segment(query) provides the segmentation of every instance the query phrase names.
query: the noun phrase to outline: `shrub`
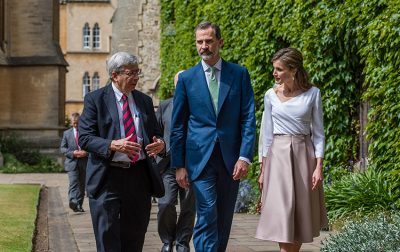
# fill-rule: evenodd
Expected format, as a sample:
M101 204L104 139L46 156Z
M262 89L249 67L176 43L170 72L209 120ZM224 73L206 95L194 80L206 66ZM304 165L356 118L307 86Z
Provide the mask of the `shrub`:
M345 224L342 230L338 233L329 236L324 240L322 242L321 252L365 252L377 251L388 252L396 252L400 251L400 214L398 211L387 215L380 213L374 217L366 217L359 221L352 220Z
M239 187L237 198L234 211L236 213L241 213L246 212L255 213L255 207L258 201L260 194L258 188L257 189L258 186L251 183L251 181L246 179L240 182Z
M400 181L398 177L386 172L375 171L374 169L369 169L362 173L352 173L351 175L343 177L341 180L325 188L326 205L327 207L329 218L332 221L351 215L360 210L364 214L372 213L376 211L400 209L400 191L398 187Z
M40 173L57 172L61 172L63 171L63 167L50 158L44 157L42 156L37 164L33 165L30 165L22 162L18 160L17 159L14 155L5 152L4 157L4 166L0 168L0 171L4 173Z
M15 134L10 134L12 135L5 136L3 135L0 139L1 147L1 151L4 153L8 153L12 154L20 161L29 165L35 165L39 163L42 156L37 149L34 149L30 147L29 148L30 144L28 142L22 139Z
M1 172L8 173L49 172L60 172L64 170L57 162L46 156L41 154L37 149L31 148L31 144L14 134L7 136L0 136L0 142L1 150L4 156L4 161L5 165L1 168Z

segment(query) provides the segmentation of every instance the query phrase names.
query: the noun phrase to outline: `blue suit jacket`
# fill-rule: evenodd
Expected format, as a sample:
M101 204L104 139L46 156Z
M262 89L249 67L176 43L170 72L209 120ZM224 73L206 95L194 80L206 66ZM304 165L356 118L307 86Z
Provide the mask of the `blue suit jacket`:
M121 138L120 126L116 101L114 92L110 83L109 85L87 94L84 100L84 109L79 122L79 144L81 148L89 152L89 156L86 178L88 197L96 197L97 193L103 188L110 162L115 153L107 151L112 140ZM139 115L140 125L143 138L143 147L151 143L153 136L160 138L162 134L159 127L155 114L152 99L140 91L134 90L132 93ZM147 157L148 164L149 168L152 164L151 158Z
M195 180L201 173L211 156L215 143L219 141L223 159L228 172L232 175L235 164L240 156L245 157L252 161L253 155L256 129L255 116L254 96L247 69L238 65L224 61L222 62L217 114L215 113L201 62L180 74L173 101L174 105L172 116L171 134L170 138L171 144L171 167L186 167L189 175L189 180Z

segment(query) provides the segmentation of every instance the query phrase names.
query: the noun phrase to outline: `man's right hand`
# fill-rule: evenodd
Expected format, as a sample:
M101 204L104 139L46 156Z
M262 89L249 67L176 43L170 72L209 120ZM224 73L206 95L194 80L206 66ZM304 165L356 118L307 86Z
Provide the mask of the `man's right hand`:
M182 168L176 168L176 180L180 187L187 189L189 188L190 184L188 178L188 174L186 168L180 167Z
M122 139L116 140L112 140L110 147L109 147L111 151L114 151L124 153L128 155L136 156L136 155L140 153L141 149L141 145L138 143L130 141L132 135Z

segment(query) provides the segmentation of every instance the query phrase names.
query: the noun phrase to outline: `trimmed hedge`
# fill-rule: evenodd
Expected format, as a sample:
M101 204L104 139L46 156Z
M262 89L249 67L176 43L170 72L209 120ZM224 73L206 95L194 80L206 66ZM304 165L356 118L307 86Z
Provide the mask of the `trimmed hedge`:
M262 108L263 96L267 89L273 85L271 57L278 49L289 46L298 48L303 52L306 68L312 77L312 82L322 90L326 133L326 165L332 169L343 169L350 160L358 161L360 124L359 119L359 106L362 101L368 101L370 106L367 135L371 142L369 149L369 163L382 170L400 170L400 129L399 125L400 113L400 36L400 5L394 0L315 1L311 0L300 1L254 0L216 0L212 1L196 0L161 0L161 68L162 74L159 95L163 98L169 97L173 90L173 76L179 70L188 68L199 62L194 41L194 28L201 21L208 20L219 23L226 44L221 52L224 59L244 65L249 69L256 98L257 108L257 118L260 119Z

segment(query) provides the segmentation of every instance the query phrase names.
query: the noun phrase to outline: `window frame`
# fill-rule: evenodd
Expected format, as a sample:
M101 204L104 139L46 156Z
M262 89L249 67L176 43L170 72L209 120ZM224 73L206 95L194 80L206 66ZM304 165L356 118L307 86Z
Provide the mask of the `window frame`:
M89 42L91 42L90 35L91 37L90 27L88 23L86 22L83 28L83 49L90 49L91 47L90 48L91 43Z
M98 73L99 72L95 72L92 78L92 91L96 90L100 88L100 77Z
M95 24L92 30L93 30L93 32L92 45L93 49L100 49L101 45L100 28L98 24L99 23L95 23Z
M86 94L90 92L90 76L88 72L85 72L82 79L82 97L84 98Z

